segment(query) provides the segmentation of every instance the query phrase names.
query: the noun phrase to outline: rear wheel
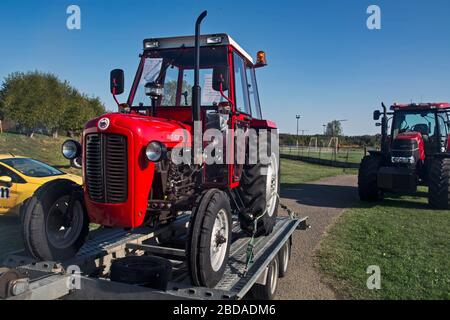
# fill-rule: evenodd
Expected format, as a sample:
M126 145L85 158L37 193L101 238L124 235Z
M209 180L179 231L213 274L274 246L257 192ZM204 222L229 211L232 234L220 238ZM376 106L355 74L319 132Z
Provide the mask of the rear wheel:
M48 183L37 190L35 194L24 206L22 213L22 231L26 251L32 255L36 259L48 261L61 261L73 258L85 242L89 229L89 222L84 205L82 188L73 182L66 180L57 180Z
M257 226L256 236L260 236L269 235L273 230L277 217L279 201L280 182L279 175L280 171L279 164L279 159L275 153L271 153L270 162L266 165L260 164L245 167L241 179L240 194L245 206L248 210L239 215L240 224L243 231L251 235L254 233L255 219L263 215L262 217L258 219Z
M439 209L446 210L450 209L450 159L446 158L440 159L435 159L431 165L429 180L429 204L434 208Z
M204 286L210 288L214 287L222 278L227 264L231 242L232 228L231 209L228 197L224 192L216 189L211 189L200 196L193 211L189 231L189 240L187 243L187 251L188 263L192 281L197 286Z
M279 260L276 256L269 265L268 268L267 275L265 280L266 284L264 285L259 284L255 284L252 288L251 292L253 297L257 300L273 300L275 297L278 283L279 269Z
M278 254L279 264L279 277L282 278L286 276L291 256L291 251L292 243L290 238L285 244Z
M363 201L378 201L383 199L383 192L380 188L379 190L377 182L378 171L381 166L382 160L380 156L370 155L363 158L361 163L359 171L358 180L358 188L360 199Z

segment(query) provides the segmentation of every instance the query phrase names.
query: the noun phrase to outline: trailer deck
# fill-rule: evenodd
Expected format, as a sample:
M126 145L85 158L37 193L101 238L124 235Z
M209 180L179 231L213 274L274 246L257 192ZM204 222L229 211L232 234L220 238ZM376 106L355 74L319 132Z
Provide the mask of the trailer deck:
M268 266L286 242L290 240L295 229L307 229L306 219L293 219L286 217L278 218L273 233L268 236L256 239L254 246L254 261L245 273L249 237L242 232L236 220L233 225L233 236L228 265L223 278L214 289L194 287L191 283L185 260L185 250L186 232L190 217L187 213L169 225L158 229L142 228L131 231L105 229L95 232L76 257L63 263L34 261L23 252L17 252L6 256L3 265L10 270L17 271L20 275L19 279L8 283L0 281L0 286L8 285L8 288L0 288L0 292L6 292L5 298L14 300L29 299L38 300L73 299L106 300L110 299L131 300L179 299L234 300L243 299L255 283L264 284ZM148 288L113 282L107 278L112 261L129 255L156 255L169 259L173 266L172 280L168 286L168 290L163 292ZM73 289L78 283L79 289Z

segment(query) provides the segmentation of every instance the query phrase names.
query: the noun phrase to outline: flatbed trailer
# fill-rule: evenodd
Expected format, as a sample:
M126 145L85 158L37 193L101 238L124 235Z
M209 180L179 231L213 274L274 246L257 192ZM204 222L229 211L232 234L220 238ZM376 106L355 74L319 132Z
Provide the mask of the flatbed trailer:
M0 270L0 299L19 300L53 300L58 299L81 300L211 300L237 300L244 299L255 284L265 286L269 265L287 243L291 244L294 231L298 229L307 230L307 218L300 219L285 217L279 217L272 233L268 236L254 239L253 260L247 270L247 261L250 238L242 232L237 221L233 220L233 236L229 260L223 279L212 289L192 286L186 264L185 246L190 215L185 214L169 225L156 229L142 228L131 231L112 229L103 229L93 232L90 239L75 258L61 263L53 262L38 262L29 257L23 252L18 252L7 255ZM171 280L166 291L160 291L149 288L110 281L108 275L112 260L130 255L152 255L166 258L172 262L173 268Z

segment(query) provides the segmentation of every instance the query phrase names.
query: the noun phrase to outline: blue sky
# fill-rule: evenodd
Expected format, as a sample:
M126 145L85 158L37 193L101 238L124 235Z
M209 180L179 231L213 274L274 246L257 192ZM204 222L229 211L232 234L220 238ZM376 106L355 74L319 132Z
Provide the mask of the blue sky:
M300 127L309 134L321 132L323 124L334 119L349 119L344 125L344 133L352 135L378 132L371 119L371 113L381 102L438 101L450 101L450 1L446 0L371 0L245 1L177 1L131 0L127 1L99 0L44 0L40 1L0 0L0 13L1 47L0 54L0 79L14 71L38 70L52 72L87 94L99 96L110 110L116 107L109 93L109 71L117 67L125 69L128 88L135 73L143 38L192 34L195 17L206 8L209 14L203 28L204 33L228 32L252 55L263 48L267 53L270 66L257 71L264 116L277 122L282 132L296 132L295 114L302 115ZM71 3L81 6L82 29L69 31L66 27L66 9ZM366 28L367 7L372 4L380 5L382 12L382 29L373 31Z

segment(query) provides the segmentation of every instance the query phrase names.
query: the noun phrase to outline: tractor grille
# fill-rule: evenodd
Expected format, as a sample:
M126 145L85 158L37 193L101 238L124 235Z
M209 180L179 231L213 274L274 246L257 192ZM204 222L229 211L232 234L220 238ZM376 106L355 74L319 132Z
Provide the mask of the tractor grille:
M101 203L121 203L126 202L128 195L127 180L128 182L127 171L127 141L126 136L109 134L91 134L86 137L86 179L88 191L91 200Z

